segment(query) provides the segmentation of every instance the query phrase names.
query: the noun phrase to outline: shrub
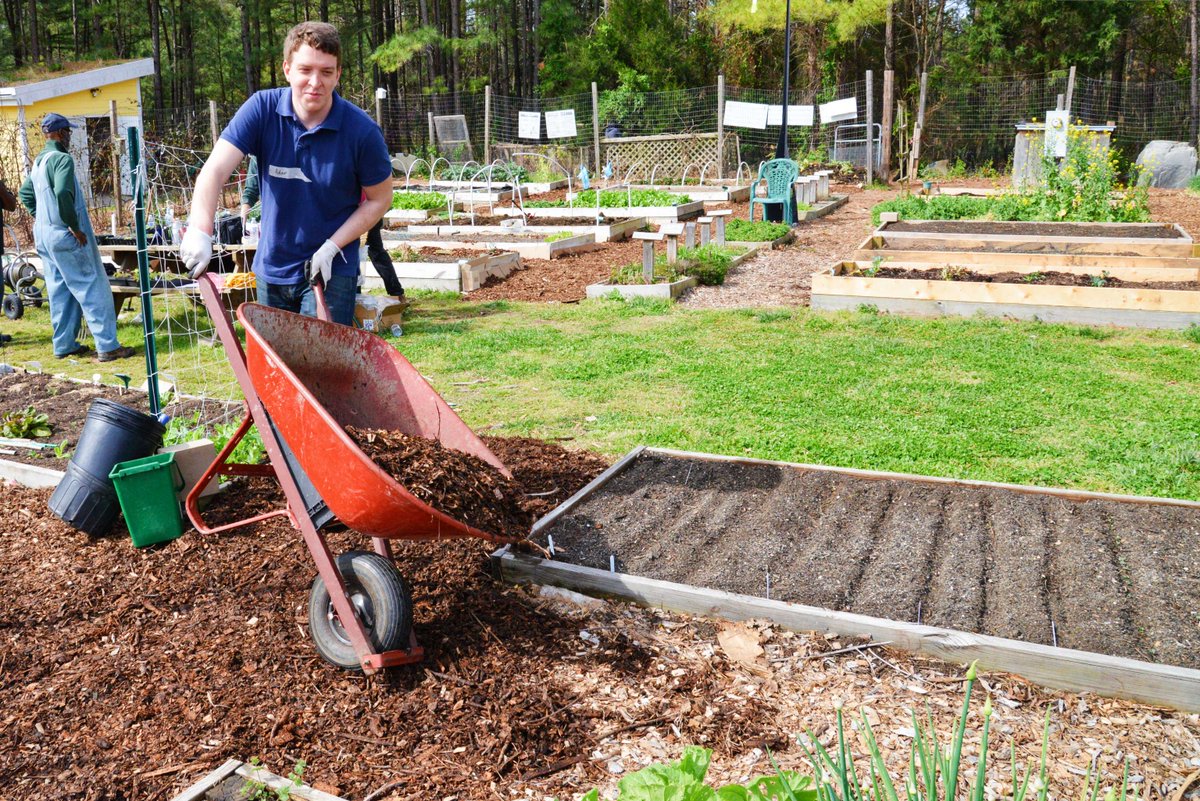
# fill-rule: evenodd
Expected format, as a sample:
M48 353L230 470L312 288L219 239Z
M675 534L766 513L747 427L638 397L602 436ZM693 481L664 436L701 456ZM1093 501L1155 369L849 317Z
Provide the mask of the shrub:
M1187 189L1187 193L1194 195L1200 195L1200 175L1197 175L1190 180Z
M790 231L790 226L784 223L775 223L763 221L751 221L740 219L730 219L726 227L726 238L731 241L742 242L748 242L771 241L784 235Z

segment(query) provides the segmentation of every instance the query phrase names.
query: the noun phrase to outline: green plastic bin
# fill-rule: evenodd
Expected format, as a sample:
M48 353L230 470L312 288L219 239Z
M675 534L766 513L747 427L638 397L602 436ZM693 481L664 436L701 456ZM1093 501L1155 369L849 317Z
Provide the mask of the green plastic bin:
M172 540L181 536L183 529L177 493L183 486L183 479L175 463L174 453L167 452L116 464L109 475L115 488L122 512L135 547L142 547Z

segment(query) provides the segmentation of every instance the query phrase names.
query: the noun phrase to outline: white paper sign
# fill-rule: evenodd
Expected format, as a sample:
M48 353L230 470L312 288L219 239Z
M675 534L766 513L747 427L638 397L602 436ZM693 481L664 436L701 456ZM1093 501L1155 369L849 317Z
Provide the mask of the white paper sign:
M547 138L560 138L575 137L577 133L574 108L562 110L545 112Z
M518 134L519 138L528 139L540 139L541 119L541 112L520 111L518 121Z
M851 97L820 104L820 116L822 124L839 121L850 120L857 118L857 106L856 97Z
M788 105L788 126L812 126L814 117L814 108L810 105ZM778 126L782 124L782 106L769 106L767 122L768 126Z
M1044 152L1055 157L1064 158L1067 153L1069 118L1069 111L1046 111L1046 118Z
M767 125L768 106L766 104L748 103L736 101L726 101L723 121L725 126L765 129Z

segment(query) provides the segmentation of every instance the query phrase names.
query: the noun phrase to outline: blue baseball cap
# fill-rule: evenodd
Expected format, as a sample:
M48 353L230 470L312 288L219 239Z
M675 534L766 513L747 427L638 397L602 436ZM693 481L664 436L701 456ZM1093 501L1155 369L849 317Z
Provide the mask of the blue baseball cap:
M77 128L78 126L70 122L67 118L60 114L56 113L49 113L42 120L41 126L43 133L49 133L70 128Z

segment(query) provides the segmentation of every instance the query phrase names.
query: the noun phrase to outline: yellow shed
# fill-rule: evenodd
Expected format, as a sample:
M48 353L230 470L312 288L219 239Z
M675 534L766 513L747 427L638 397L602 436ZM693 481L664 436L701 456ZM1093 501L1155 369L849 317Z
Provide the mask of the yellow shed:
M7 176L10 185L15 185L25 175L44 144L39 125L42 117L52 112L64 115L79 127L72 131L71 151L76 157L79 178L86 191L91 192L90 171L94 154L90 152L94 143L107 143L112 135L110 121L110 103L115 100L118 120L118 135L123 138L129 126L142 127L142 109L140 79L154 73L153 60L146 58L56 74L0 87L0 176ZM122 166L124 190L128 191L127 165Z

